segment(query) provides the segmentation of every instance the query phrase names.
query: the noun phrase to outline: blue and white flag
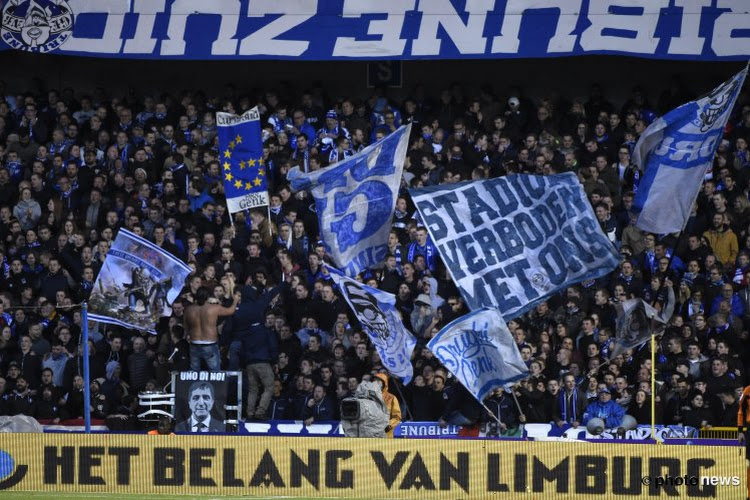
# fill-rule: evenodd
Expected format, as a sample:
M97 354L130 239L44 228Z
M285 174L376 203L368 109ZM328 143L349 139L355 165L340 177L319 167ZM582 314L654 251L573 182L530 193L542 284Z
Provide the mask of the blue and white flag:
M399 313L395 307L395 295L373 288L347 277L328 267L330 275L339 288L344 298L354 312L364 331L368 335L383 363L390 373L401 378L404 384L408 384L413 376L413 368L411 362L411 356L416 344L416 339L405 327Z
M221 112L216 114L220 161L228 211L233 213L269 204L267 165L264 160L260 121L260 116L257 106L245 112L242 116Z
M633 161L644 172L634 200L634 210L640 212L636 225L645 231L661 234L682 231L690 216L692 205L697 197L705 175L712 163L734 105L743 85L747 72L747 67L731 79L715 89L707 96L680 106L653 122L642 134L634 150Z
M495 389L505 386L529 376L529 371L509 330L499 311L492 309L482 309L470 313L446 325L436 336L431 339L427 346L448 370L481 402Z
M497 308L506 321L516 318L557 292L576 283L604 276L619 264L618 254L601 229L583 190L573 172L549 176L515 175L492 179L410 190L413 199L440 255L470 309Z
M89 309L89 319L155 333L154 326L160 317L171 315L171 305L183 288L187 277L193 271L190 267L176 257L150 242L124 229L120 229L94 284L88 303Z
M294 191L310 189L314 197L323 240L336 266L352 277L369 268L379 267L387 254L387 242L402 174L411 128L411 124L401 128L357 154L327 168L305 174L296 167L289 172L288 178Z

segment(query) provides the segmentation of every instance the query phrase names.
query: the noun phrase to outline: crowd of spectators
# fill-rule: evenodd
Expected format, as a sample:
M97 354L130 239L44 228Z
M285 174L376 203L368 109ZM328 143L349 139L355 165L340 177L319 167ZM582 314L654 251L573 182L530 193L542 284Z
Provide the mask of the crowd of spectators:
M164 389L172 372L191 368L182 315L203 286L210 290L214 302L231 305L234 290L242 290L245 309L221 321L222 367L246 370L251 392L247 418L329 420L338 418L339 401L351 395L360 381L388 372L320 264L330 260L318 235L318 222L310 194L290 190L285 175L295 165L308 172L348 157L406 122L414 124L384 268L363 273L362 281L394 294L405 324L419 340L413 356L414 379L406 386L391 377L389 390L399 399L403 420L467 424L492 419L424 346L440 328L467 310L416 213L406 188L525 173L545 175L576 171L602 228L623 257L618 269L606 277L573 286L508 324L532 376L514 388L520 407L501 389L485 402L505 431L525 421L578 425L594 414L586 410L614 403L641 423L651 423L650 400L655 397L657 423L702 426L734 426L738 397L746 380L750 318L750 157L750 101L742 95L682 237L645 233L635 226L632 206L641 173L630 161L636 141L654 117L694 97L680 86L669 87L652 104L644 90L637 87L622 105L615 106L601 88L593 85L586 99L569 99L557 94L530 97L515 88L500 97L489 85L470 96L458 83L433 94L420 85L405 100L390 99L384 89L376 89L369 98L331 97L323 90L244 93L230 86L217 96L195 91L112 98L101 88L88 95L69 88L34 94L0 86L0 415L27 414L49 423L83 416L80 302L86 301L118 230L124 227L184 260L194 269L181 296L156 327L157 335L96 323L90 328L92 415L116 429L135 419L138 392ZM263 121L263 155L271 180L270 209L235 214L232 227L223 196L215 111L240 113L258 105ZM615 334L616 303L638 296L660 307L666 297L664 285L674 287L676 310L659 342L656 366L651 366L649 344L608 360ZM657 393L651 394L651 370L656 370Z

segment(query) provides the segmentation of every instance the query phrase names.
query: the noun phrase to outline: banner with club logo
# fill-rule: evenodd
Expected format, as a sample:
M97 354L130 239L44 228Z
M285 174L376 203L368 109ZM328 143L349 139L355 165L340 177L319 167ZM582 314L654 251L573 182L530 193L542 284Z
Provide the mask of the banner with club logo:
M347 60L494 59L613 54L662 59L723 60L746 60L750 54L749 15L745 0L680 1L656 0L405 0L386 2L363 0L326 1L322 0L10 0L0 3L3 7L0 50L13 49L31 52L115 58L166 59L230 59Z
M691 215L692 208L707 172L713 165L715 154L722 140L726 126L743 86L747 73L747 67L701 99L684 104L653 122L641 135L634 151L633 161L643 172L632 207L638 214L637 226L645 231L662 234L682 231Z
M401 378L405 385L409 383L413 375L413 368L411 362L411 356L416 344L416 339L405 327L399 314L395 307L395 296L377 289L368 286L340 274L329 267L330 275L338 286L342 294L375 347L384 365L390 373Z

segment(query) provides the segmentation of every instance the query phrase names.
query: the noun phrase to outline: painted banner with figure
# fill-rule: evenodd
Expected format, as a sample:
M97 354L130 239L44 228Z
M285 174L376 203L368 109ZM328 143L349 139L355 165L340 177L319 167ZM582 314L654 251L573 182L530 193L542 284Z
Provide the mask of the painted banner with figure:
M449 323L428 342L427 346L448 370L481 402L495 389L528 377L529 371L522 358L514 339L500 313L494 309L483 309L468 314Z
M190 371L173 374L175 399L174 416L176 433L222 433L226 431L226 408L228 389L228 378L226 372L200 372Z
M405 385L409 383L413 375L413 368L411 362L411 356L416 344L416 338L405 327L398 311L395 307L395 296L386 292L365 285L355 280L342 275L329 267L330 276L338 286L344 298L352 310L373 344L383 363L390 373L401 378Z
M619 264L619 256L600 228L593 211L575 174L570 172L551 176L514 175L488 180L463 182L446 187L438 186L410 190L412 197L440 255L470 309L498 308L506 322L521 315L553 294L576 283L605 276Z
M633 209L638 215L637 226L645 231L662 234L682 231L691 215L693 205L703 184L704 177L713 164L715 154L722 140L726 126L743 85L747 72L747 67L701 99L687 103L671 111L651 124L641 135L634 151L633 161L643 172L633 204Z
M161 317L171 315L171 305L183 288L187 277L193 271L189 266L174 256L149 241L121 228L107 255L95 282L88 302L89 310L89 319L155 333L154 326Z
M0 48L31 52L116 58L167 59L230 59L347 60L492 59L614 54L662 59L693 60L741 60L750 57L750 18L746 0L403 0L382 2L371 0L10 0L3 2Z
M268 182L267 170L264 159L260 120L260 116L257 106L238 116L233 114L220 112L216 113L217 131L219 143L219 159L224 185L227 207L230 213L234 213L253 208L269 205Z
M310 190L315 200L315 205L320 224L320 232L329 254L337 267L352 278L366 269L380 266L387 254L387 243L404 165L411 128L411 124L402 127L356 154L330 167L304 174L297 166L289 171L288 178L294 191Z

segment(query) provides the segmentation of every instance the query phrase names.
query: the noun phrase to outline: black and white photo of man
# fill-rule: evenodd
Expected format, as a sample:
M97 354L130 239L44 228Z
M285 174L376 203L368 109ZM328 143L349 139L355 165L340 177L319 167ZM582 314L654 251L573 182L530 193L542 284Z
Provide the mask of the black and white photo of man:
M211 383L203 381L199 381L192 384L188 392L188 404L190 411L190 418L177 423L175 429L176 432L190 432L194 433L209 432L225 432L225 427L224 423L213 418L211 414L214 405L215 399L214 387Z

